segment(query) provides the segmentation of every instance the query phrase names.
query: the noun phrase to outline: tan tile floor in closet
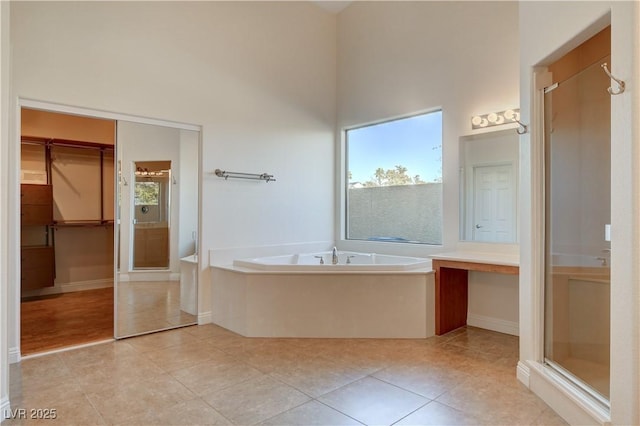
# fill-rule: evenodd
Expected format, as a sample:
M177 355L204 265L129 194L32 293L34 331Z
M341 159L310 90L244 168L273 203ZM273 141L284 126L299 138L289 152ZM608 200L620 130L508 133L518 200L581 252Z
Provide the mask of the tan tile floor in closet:
M418 340L372 339L283 339L245 338L213 325L189 327L33 358L11 365L11 410L28 409L55 409L57 418L53 420L8 420L3 424L50 424L183 425L204 424L335 425L430 425L434 424L523 425L555 425L566 424L548 406L518 382L515 376L518 347L518 337L468 327L457 330L444 336Z

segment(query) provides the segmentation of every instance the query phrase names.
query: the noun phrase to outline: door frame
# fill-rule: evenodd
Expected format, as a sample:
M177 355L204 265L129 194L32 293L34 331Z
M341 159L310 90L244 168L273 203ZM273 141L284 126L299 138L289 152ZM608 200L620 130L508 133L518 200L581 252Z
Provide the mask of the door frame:
M21 291L20 284L21 280L20 263L20 167L21 125L21 109L26 108L79 116L120 121L125 121L176 128L182 130L189 130L199 132L198 150L200 171L202 164L202 126L194 124L171 121L70 105L21 97L16 98L13 140L9 147L8 182L8 197L7 216L9 228L9 234L7 240L7 259L9 283L9 301L13 300L13 312L9 312L9 321L8 328L13 330L13 342L9 341L9 363L17 363L22 359L20 341L21 337L20 316ZM114 277L116 272L119 241L115 226L114 231ZM201 211L202 185L200 181L198 197L198 226L201 230L202 220ZM114 313L117 308L117 287L114 291ZM116 202L118 195L117 186L119 181L114 180L115 189L114 196ZM115 145L116 171L117 169L117 154L118 150L116 138ZM201 239L199 234L196 244L200 253ZM114 334L116 317L114 315ZM113 207L117 209L117 201Z

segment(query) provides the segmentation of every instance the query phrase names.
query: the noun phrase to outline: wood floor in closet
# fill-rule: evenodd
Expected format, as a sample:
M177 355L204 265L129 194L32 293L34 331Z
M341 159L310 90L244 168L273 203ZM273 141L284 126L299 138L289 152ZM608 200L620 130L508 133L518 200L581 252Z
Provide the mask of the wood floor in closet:
M23 299L21 305L21 352L22 356L113 338L114 334L114 301L113 288L106 288Z

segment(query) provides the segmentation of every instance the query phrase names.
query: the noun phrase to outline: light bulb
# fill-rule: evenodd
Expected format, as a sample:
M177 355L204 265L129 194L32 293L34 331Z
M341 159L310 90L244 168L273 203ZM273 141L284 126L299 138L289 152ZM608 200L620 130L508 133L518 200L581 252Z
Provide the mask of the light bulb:
M505 110L503 114L505 119L508 120L513 120L515 116L515 112L512 110Z
M479 126L482 122L482 117L478 116L473 116L471 121L474 126Z
M492 123L496 123L498 118L498 117L496 113L490 113L487 117L488 121Z

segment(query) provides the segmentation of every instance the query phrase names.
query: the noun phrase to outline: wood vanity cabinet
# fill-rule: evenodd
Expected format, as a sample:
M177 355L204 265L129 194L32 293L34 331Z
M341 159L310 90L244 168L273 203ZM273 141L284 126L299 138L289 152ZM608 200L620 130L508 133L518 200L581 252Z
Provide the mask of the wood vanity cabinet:
M31 290L54 286L55 272L55 264L54 247L49 242L50 227L53 223L53 194L51 185L37 184L21 184L21 233L32 233L43 236L40 245L21 246L21 291Z

